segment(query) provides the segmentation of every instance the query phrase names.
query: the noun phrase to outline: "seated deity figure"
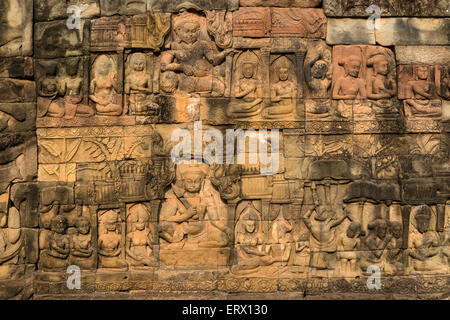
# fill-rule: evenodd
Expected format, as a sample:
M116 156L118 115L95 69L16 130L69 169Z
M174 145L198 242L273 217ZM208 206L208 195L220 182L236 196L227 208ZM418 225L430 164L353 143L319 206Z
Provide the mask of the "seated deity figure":
M346 234L341 236L338 240L338 248L337 257L339 261L340 266L339 270L342 276L354 276L358 275L357 264L360 258L361 241L361 237L364 236L364 232L360 223L356 221L352 221L348 227Z
M130 58L130 64L131 72L126 76L125 85L125 93L129 94L129 100L131 112L136 114L147 113L159 113L159 106L153 102L152 77L145 71L146 58L144 54L140 53L134 53Z
M43 237L40 244L41 250L39 263L41 268L48 269L61 269L66 267L67 263L67 258L69 257L70 247L70 242L69 237L66 233L67 225L67 219L59 214L51 218L51 232Z
M64 107L58 99L58 83L56 75L57 75L57 65L55 64L44 65L45 69L45 76L41 78L37 81L37 89L38 93L37 104L37 117L44 117L46 116L51 117L60 118L64 116Z
M224 79L216 75L221 73L214 69L219 68L226 56L234 52L234 49L228 49L218 52L216 45L213 41L200 39L200 22L194 17L188 15L182 17L175 23L174 28L176 39L172 44L171 50L164 52L161 57L161 76L162 80L161 86L163 89L171 86L166 81L177 81L178 90L189 93L209 93L213 96L223 96L225 89ZM173 73L179 76L174 80ZM165 73L172 74L166 78Z
M92 259L93 257L93 250L92 239L90 231L90 224L89 219L83 216L79 216L75 221L76 233L72 236L71 240L70 263L81 267L86 269L93 268L96 262Z
M278 79L276 83L272 85L271 92L271 105L265 108L262 115L266 118L278 118L291 114L296 104L297 90L297 86L295 82L289 79L289 72L288 65L281 65L277 70L277 75Z
M232 266L231 271L234 273L241 273L250 272L260 267L267 266L273 264L275 260L263 248L263 243L261 219L261 214L250 201L248 204L240 214L235 229L235 240L236 260L236 264Z
M404 105L405 115L408 117L425 117L429 118L440 117L442 112L440 100L433 100L433 94L434 86L429 80L429 66L418 66L416 70L416 75L417 79L408 82L408 89L407 95L410 97L404 101Z
M117 77L117 72L113 69L111 59L104 55L100 55L94 64L94 77L90 84L90 99L95 102L97 115L118 116L122 115L122 106L119 101L121 96L118 94Z
M368 59L367 66L373 68L373 73L367 81L367 96L371 101L371 105L375 112L380 114L387 113L399 113L393 105L393 101L389 99L395 95L394 84L388 81L387 76L389 72L389 62L387 58L384 54L377 54Z
M329 89L331 85L331 81L328 75L327 77L328 69L328 63L322 59L322 55L320 55L305 65L305 79L308 86L310 90L310 94L311 98L327 98L327 94Z
M256 64L252 61L244 61L242 65L242 71L236 87L234 96L236 99L232 100L228 106L227 115L232 118L242 118L254 116L261 112L263 99L261 97L261 90L259 81L256 77Z
M90 117L95 114L94 110L89 106L81 103L83 99L82 90L82 84L83 80L78 74L80 60L77 59L72 61L68 61L65 68L67 76L59 80L59 93L63 98L64 112L63 119L71 119L76 116L81 117Z
M132 231L126 235L126 253L132 266L150 266L155 265L156 261L152 255L153 254L151 232L149 225L150 215L149 217L148 209L142 204L136 204L130 210L130 215L128 220L127 218L127 223L131 223Z
M14 207L9 207L8 213L0 211L0 265L15 264L19 261L19 253L22 247L23 239L22 233L20 227L20 214L18 210ZM4 273L0 274L0 278L6 275Z
M357 113L371 113L372 111L369 107L362 104L360 100L364 100L367 99L367 95L365 83L363 79L359 78L359 76L361 65L361 58L354 56L348 56L348 57L341 59L338 64L344 68L344 75L337 79L333 85L332 94L332 99L343 100L338 103L336 114L338 117L342 117L348 107L349 106L353 106Z
M284 218L283 212L283 208L280 206L277 218L274 221L271 227L271 242L272 254L276 260L281 261L285 266L290 259L294 246L294 242L292 233L293 229L292 225Z
M108 268L120 268L124 269L128 267L128 263L122 258L122 249L121 234L117 230L118 214L112 210L109 210L100 217L100 221L104 230L99 234L98 241L99 267Z
M176 182L166 194L164 202L161 209L160 217L159 236L164 240L170 244L166 246L167 249L196 248L213 248L224 247L228 245L231 233L230 229L226 226L227 214L226 206L220 198L220 194L212 186L210 181L207 177L209 167L205 164L178 164L176 171Z
M448 267L447 259L442 255L441 248L441 237L437 232L432 230L430 226L432 214L430 206L422 205L415 209L415 212L413 224L415 230L412 231L410 235L410 244L409 256L411 257L412 267L415 272L422 273L444 273L447 271Z

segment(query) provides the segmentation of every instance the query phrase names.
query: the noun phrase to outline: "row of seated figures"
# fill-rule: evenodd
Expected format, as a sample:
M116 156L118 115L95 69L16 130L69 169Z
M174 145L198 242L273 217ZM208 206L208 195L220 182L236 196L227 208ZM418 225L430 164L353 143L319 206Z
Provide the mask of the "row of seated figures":
M118 83L118 72L113 59L105 55L100 55L94 63L93 77L90 83L89 99L94 102L94 109L86 103L82 91L83 79L78 74L80 59L67 60L65 67L65 76L56 76L56 65L48 66L47 76L38 80L38 117L48 117L70 119L77 117L90 117L94 115L119 116L125 113ZM249 118L259 115L267 119L295 118L296 104L303 91L298 83L293 61L283 55L273 61L270 73L270 93L264 93L264 82L261 77L261 66L255 53L248 51L237 55L236 59L237 67L233 74L232 97L226 109L227 116L231 118ZM338 64L343 70L342 74L333 81L332 98L339 101L335 115L345 118L349 106L353 106L356 114L397 115L398 111L393 99L396 93L395 86L388 76L390 66L388 57L380 52L368 59L367 64L373 72L364 80L360 75L362 60L357 56L349 56L341 59ZM155 101L153 78L148 72L148 59L144 53L135 53L129 56L127 67L127 75L125 79L126 107L134 114L150 113L157 114L160 107ZM439 118L442 112L441 103L435 93L436 89L430 78L430 66L416 66L414 78L402 82L402 96L405 115L409 118ZM212 96L223 96L225 88L222 78L194 75L190 70L183 67L184 63L210 63L202 58L192 57L186 60L174 60L179 51L175 51L172 56L164 58L172 63L162 63L163 76L161 82L162 86L172 86L170 79L184 78L176 81L187 92L210 92ZM331 81L327 78L327 64L318 56L305 66L305 77L312 96L326 96ZM224 54L219 57L210 57L215 61L226 58ZM327 113L316 108L313 113ZM205 74L213 70L208 68Z
M145 269L158 266L196 266L229 268L230 273L236 276L269 275L278 272L295 276L309 275L323 277L331 276L352 278L370 273L369 268L378 267L385 275L415 274L438 274L448 272L450 253L450 228L447 223L442 231L436 230L437 208L427 205L416 205L411 208L409 221L394 215L396 208L376 205L393 216L379 213L363 218L362 213L375 207L371 204L344 205L337 200L337 194L332 198L330 186L311 185L313 205L303 206L295 219L288 206L269 204L265 210L261 200L243 200L233 206L235 213L234 221L229 216L229 207L211 183L207 164L179 164L176 171L176 181L166 193L160 209L158 223L148 205L142 203L128 204L125 210L111 209L97 209L98 227L86 207L82 214L72 219L74 224L70 228L62 206L55 204L40 210L43 227L40 234L40 253L39 268L45 270L63 269L70 264L75 264L84 269L125 270L132 268ZM261 213L269 208L269 220ZM321 194L326 194L324 202ZM406 238L404 231L409 230Z

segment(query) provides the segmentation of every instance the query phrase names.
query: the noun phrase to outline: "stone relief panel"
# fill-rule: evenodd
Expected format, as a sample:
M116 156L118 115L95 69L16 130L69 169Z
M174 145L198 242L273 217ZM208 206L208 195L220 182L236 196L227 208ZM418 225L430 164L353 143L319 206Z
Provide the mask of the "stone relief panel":
M170 94L178 93L176 92L191 94L206 94L216 98L224 95L226 86L226 69L224 63L227 58L234 51L231 49L219 50L216 43L223 44L220 36L214 36L215 42L208 36L207 18L191 12L184 11L179 14L172 17L172 23L173 27L170 44L170 50L166 50L161 54L160 69L160 88L163 93ZM213 30L211 23L209 30ZM213 35L214 31L210 31Z
M374 119L384 119L397 118L399 114L398 102L394 98L396 94L395 71L395 62L393 53L388 49L382 47L370 46L335 46L333 49L333 61L334 65L332 95L333 99L340 100L338 106L338 110L341 114L353 106L353 115L355 120Z
M399 99L403 100L404 110L406 117L411 120L430 119L440 119L442 114L442 99L447 99L448 85L448 74L447 67L443 66L411 65L400 65L398 68L399 90Z
M326 19L322 9L274 8L250 7L242 7L233 14L233 36L258 38L261 37L292 37L311 38L316 39L325 38L326 32Z
M176 181L165 195L160 212L159 235L161 240L160 257L162 264L169 265L223 266L227 265L230 254L229 246L232 235L232 229L228 226L229 220L227 208L218 191L214 189L209 178L209 167L205 164L178 164L176 171ZM188 256L197 258L193 260L186 258Z
M447 292L450 251L450 182L448 118L449 67L444 59L423 58L423 47L403 61L404 48L375 45L375 38L352 42L340 28L366 24L364 19L329 19L325 17L367 17L367 1L323 1L313 0L287 0L100 1L6 0L0 6L0 152L0 288L0 297L27 298L69 294L73 297L117 293L129 297L137 292L155 295L254 293L353 294L370 293L366 285L371 266L379 267L384 280L381 294ZM194 121L205 121L202 134L211 128L223 134L229 129L280 129L279 169L272 175L262 174L265 165L253 149L245 146L244 163L211 164L217 153L203 140L204 163L174 163L172 151L177 142L171 138L177 128L195 135ZM442 0L416 2L375 1L384 16L446 16ZM75 293L66 289L67 267L74 264L82 269L83 288ZM85 4L79 29L67 29L68 6ZM376 36L377 42L387 44L383 29ZM447 44L435 43L438 56ZM214 142L223 147L226 141L214 136ZM195 137L186 144L196 149ZM416 27L422 19L415 19L411 25ZM269 148L278 143L269 138Z

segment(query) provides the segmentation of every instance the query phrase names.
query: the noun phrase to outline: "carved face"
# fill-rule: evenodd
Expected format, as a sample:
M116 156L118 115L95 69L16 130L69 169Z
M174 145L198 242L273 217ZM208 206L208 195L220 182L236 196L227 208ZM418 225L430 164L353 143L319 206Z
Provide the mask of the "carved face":
M191 44L195 43L198 39L199 35L199 27L198 23L191 22L187 22L177 29L177 33L181 40L186 43Z
M384 60L379 60L374 66L374 70L376 74L387 75L388 71L388 61Z
M78 72L79 61L74 61L76 62L70 62L66 64L66 69L67 75L68 75L72 77L76 76Z
M144 60L142 56L138 55L134 57L133 66L133 68L134 70L139 72L144 70Z
M105 225L105 227L108 232L112 232L116 231L116 224L112 222L106 222Z
M424 66L419 66L417 69L417 75L420 80L427 80L428 78L429 71L428 67Z
M249 233L253 233L256 229L256 221L252 220L246 220L244 225L245 227L245 231Z
M289 76L289 72L287 68L281 67L283 68L280 68L278 72L279 78L279 80L284 81L288 80Z
M145 229L145 223L143 221L139 221L135 223L136 230L141 231Z
M109 72L111 67L111 65L110 61L106 58L100 61L98 65L98 73L103 76L107 76Z
M192 193L196 193L200 192L201 187L203 179L203 177L201 173L197 172L185 172L183 176L183 183L185 190Z
M376 230L377 237L381 239L384 239L386 235L387 231L387 226L386 222L383 221L379 223Z
M361 61L354 59L351 60L345 63L344 67L346 74L351 76L352 77L356 78L358 77L361 63Z
M396 224L392 226L391 232L393 236L397 239L399 239L402 235L402 226L400 224Z
M53 218L51 222L51 230L56 233L60 234L64 234L65 231L67 227L67 222L65 218L58 216L57 216Z
M254 74L254 65L250 63L246 63L243 65L243 69L242 72L243 76L247 79L249 79L253 78Z
M416 222L417 228L420 233L424 233L428 231L430 222L430 216L428 215L417 215L416 218Z
M327 71L328 71L328 67L326 63L319 61L313 65L313 66L311 70L312 76L317 79L323 79Z
M82 219L84 220L80 220L77 224L77 229L79 233L84 235L88 234L90 229L90 225L88 220Z

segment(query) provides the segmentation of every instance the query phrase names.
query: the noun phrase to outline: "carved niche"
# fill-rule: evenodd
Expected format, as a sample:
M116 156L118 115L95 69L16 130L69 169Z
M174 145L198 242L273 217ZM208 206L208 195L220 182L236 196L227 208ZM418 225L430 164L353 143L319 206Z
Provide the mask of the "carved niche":
M230 99L226 112L227 117L231 119L255 119L259 120L266 119L271 120L282 119L299 120L304 115L299 109L299 99L303 97L303 65L306 52L306 43L301 40L296 41L292 39L280 40L256 41L240 39L233 42L233 48L242 50L233 57L232 85L229 93Z
M442 112L442 104L441 97L445 99L448 97L448 82L449 84L448 69L444 66L412 65L398 65L399 93L398 97L403 101L405 115L409 120L420 119L440 119Z

